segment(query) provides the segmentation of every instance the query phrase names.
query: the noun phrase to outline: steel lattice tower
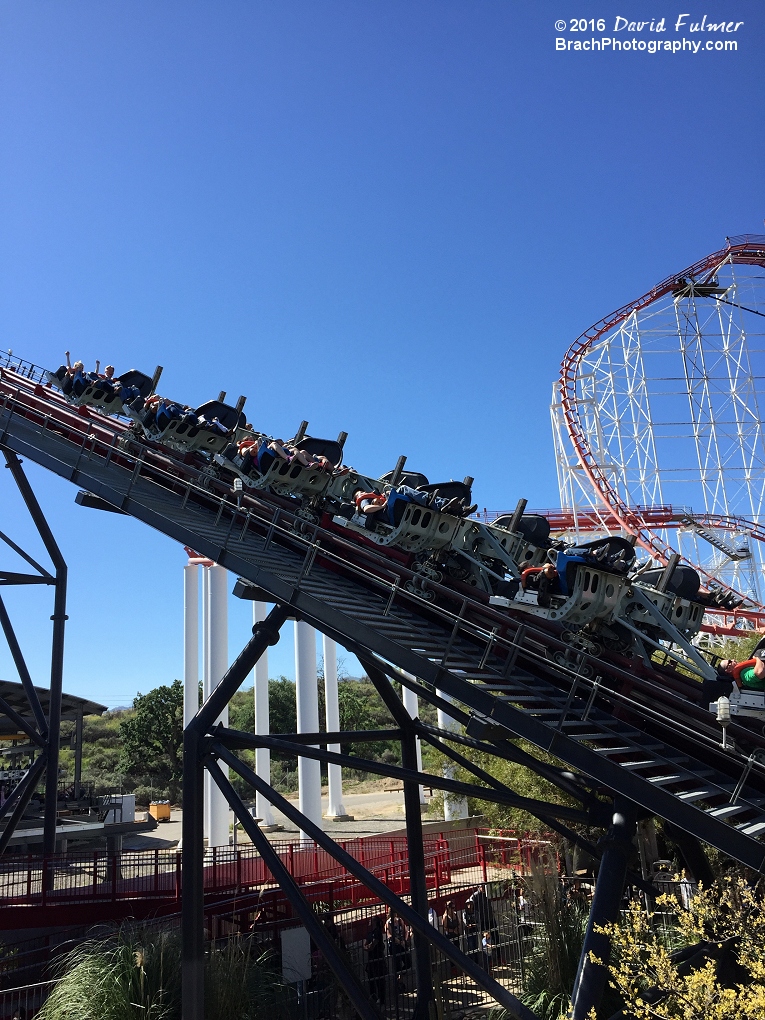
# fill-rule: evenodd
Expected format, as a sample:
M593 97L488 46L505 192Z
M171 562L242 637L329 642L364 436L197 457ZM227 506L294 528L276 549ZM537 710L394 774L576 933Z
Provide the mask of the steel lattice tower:
M726 247L657 285L647 294L597 323L569 348L553 390L552 417L561 506L571 509L574 534L618 528L636 534L660 562L675 548L706 577L745 595L749 604L759 608L765 596L764 572L765 562L765 442L757 388L765 373L765 237L749 235L727 239Z

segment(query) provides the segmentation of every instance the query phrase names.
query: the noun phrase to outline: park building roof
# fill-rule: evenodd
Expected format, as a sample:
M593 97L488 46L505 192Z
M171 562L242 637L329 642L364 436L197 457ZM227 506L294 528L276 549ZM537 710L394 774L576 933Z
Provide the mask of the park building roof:
M23 717L34 724L34 720L22 683L0 680L0 698ZM80 715L102 715L108 708L88 699L64 693L62 697L62 705L61 718L65 720L74 720ZM18 726L0 710L0 740L7 739L19 733ZM34 687L44 713L48 717L50 693L49 689ZM19 734L21 738L26 734Z

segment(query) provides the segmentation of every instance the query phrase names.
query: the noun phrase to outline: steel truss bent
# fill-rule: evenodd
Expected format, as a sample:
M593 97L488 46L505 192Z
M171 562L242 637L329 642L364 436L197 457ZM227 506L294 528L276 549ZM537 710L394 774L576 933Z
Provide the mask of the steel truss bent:
M206 767L266 863L363 1020L376 1020L380 1015L296 882L288 873L219 766L218 760L231 768L255 790L259 792L383 902L394 909L415 932L414 951L417 992L414 1020L429 1020L433 1001L430 946L434 946L520 1020L535 1020L535 1015L476 963L429 924L423 840L418 788L423 780L457 792L467 787L473 796L496 796L503 802L528 805L534 802L495 790L452 782L418 772L415 745L419 725L411 719L387 679L378 675L372 678L399 728L393 732L401 739L403 767L381 770L403 778L409 855L411 905L392 891L235 756L231 747L272 746L322 760L356 764L370 769L375 763L345 755L334 755L299 742L296 735L283 735L289 739L242 734L214 724L215 720L267 648L278 641L280 628L294 611L277 604L264 622L253 626L253 636L184 732L184 807L182 861L183 877L183 1020L204 1020L203 775ZM565 816L586 819L585 813L546 804L547 810L561 810ZM390 730L364 736L389 740ZM346 743L353 734L334 734ZM300 734L300 742L319 735Z
M203 777L206 768L339 981L362 1020L379 1020L379 1011L360 984L347 959L246 808L219 764L225 765L270 802L412 928L417 997L413 1015L416 1020L429 1020L433 1007L431 945L520 1020L534 1020L535 1014L429 923L423 839L418 790L420 784L525 809L602 861L598 886L576 986L576 1008L598 1004L605 973L589 962L590 951L607 957L608 945L593 927L611 918L627 879L655 896L655 890L627 868L628 846L639 809L623 798L608 804L570 774L540 762L497 734L495 742L432 727L410 717L391 682L400 677L395 669L362 652L361 662L393 719L396 729L363 732L366 740L400 740L403 765L388 765L351 755L334 753L310 743L347 743L360 735L354 732L255 735L234 730L214 722L266 649L278 641L281 627L295 610L277 604L263 623L254 625L251 639L184 732L183 905L183 1020L204 1020ZM263 747L396 778L403 782L408 846L411 902L404 901L236 756L235 750ZM536 801L517 795L449 745L453 743L475 747L534 768L580 802L580 808ZM417 766L416 737L423 738L473 775L483 786L422 772ZM611 828L601 844L593 846L560 820ZM435 704L443 703L458 721L471 720L457 706L444 701L432 688L407 678L423 697ZM624 834L619 827L622 818L629 819Z
M54 603L50 687L47 719L40 701L4 602L0 595L0 623L27 700L32 721L23 716L0 697L0 711L19 727L40 750L37 758L0 808L0 820L8 818L0 836L0 854L4 853L45 771L45 788L43 842L43 855L55 853L64 641L66 611L67 567L56 541L18 458L15 453L3 446L2 451L5 461L54 568L53 575L0 530L0 540L30 565L34 573L0 571L0 586L42 584L54 587Z

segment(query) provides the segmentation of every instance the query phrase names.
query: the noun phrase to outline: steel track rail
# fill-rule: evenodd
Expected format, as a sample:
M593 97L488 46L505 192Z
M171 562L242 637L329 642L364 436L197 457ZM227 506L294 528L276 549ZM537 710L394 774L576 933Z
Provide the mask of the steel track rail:
M572 691L572 676L545 658L545 646L562 644L553 636L529 627L528 621L501 615L478 600L434 586L446 604L431 603L403 589L401 579L409 573L399 564L304 522L264 495L246 500L240 508L222 486L169 456L136 446L125 449L126 425L98 415L82 417L63 400L28 379L6 371L0 381L0 443L106 500L112 505L251 582L351 650L375 658L389 674L394 666L421 679L424 695L438 689L453 698L477 721L491 725L503 740L521 736L603 786L622 794L652 813L666 818L750 867L761 870L765 864L765 845L757 837L765 832L765 796L756 789L763 776L759 765L750 766L747 784L737 789L747 763L728 755L723 772L708 733L688 722L681 746L645 733L651 722L615 719L607 708L623 695L580 678L578 690ZM628 677L638 685L644 682L612 663L596 662L604 677ZM651 679L655 689L663 682L659 669ZM690 740L696 748L692 755L684 747Z

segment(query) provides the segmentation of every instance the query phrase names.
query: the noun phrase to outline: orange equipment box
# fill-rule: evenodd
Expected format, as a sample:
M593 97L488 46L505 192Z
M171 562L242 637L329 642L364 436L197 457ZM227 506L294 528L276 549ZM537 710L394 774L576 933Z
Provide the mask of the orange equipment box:
M149 806L149 814L155 818L157 822L170 820L170 805L169 801L159 801L157 802L151 802Z

